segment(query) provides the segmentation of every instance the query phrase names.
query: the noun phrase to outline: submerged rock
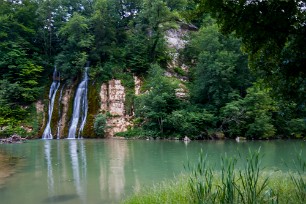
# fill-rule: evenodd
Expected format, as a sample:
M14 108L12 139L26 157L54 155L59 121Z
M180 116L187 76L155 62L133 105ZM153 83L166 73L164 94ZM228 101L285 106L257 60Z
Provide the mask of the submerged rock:
M183 140L185 142L190 142L191 140L189 137L185 136Z
M9 138L1 139L0 138L0 143L3 144L19 143L22 143L26 141L27 140L26 138L22 138L22 137L16 134L11 135Z

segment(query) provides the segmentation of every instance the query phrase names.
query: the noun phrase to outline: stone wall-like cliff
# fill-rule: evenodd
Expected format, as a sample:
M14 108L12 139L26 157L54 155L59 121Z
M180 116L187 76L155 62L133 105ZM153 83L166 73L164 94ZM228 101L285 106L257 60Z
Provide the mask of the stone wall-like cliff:
M63 138L69 127L69 119L70 119L68 115L69 109L69 105L72 104L71 102L73 95L74 91L73 93L72 87L67 87L64 91L59 105L62 107L57 107L62 109L61 114L59 117L58 126L58 130L57 130L61 138Z
M125 110L125 89L120 80L117 80L113 79L108 82L101 85L100 97L101 99L101 105L100 110L105 113L109 113L110 116L107 119L107 124L106 135L107 137L111 137L115 135L116 133L126 131L128 126L132 124L129 123L129 116L126 115Z
M179 28L175 29L171 29L167 31L165 37L169 50L169 54L171 58L171 60L168 64L168 68L166 72L165 71L165 76L172 78L176 78L180 80L181 82L176 90L175 89L177 98L186 99L190 96L189 95L188 90L185 84L183 83L189 80L187 76L189 71L189 67L180 60L180 51L185 48L187 42L186 38L191 31L194 31L198 29L195 26L182 23Z

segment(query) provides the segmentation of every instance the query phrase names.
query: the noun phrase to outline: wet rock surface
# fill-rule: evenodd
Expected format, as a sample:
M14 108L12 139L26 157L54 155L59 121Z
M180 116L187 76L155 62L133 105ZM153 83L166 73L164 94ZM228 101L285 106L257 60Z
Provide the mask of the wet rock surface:
M18 143L22 143L26 141L27 140L26 138L22 138L22 137L16 134L11 135L9 138L0 139L0 144L5 144Z

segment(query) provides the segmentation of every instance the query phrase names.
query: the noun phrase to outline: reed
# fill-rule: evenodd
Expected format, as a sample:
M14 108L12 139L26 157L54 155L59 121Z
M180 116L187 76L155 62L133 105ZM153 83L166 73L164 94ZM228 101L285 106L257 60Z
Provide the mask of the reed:
M221 157L221 170L217 172L209 162L207 155L203 155L203 151L199 154L198 161L194 166L188 163L186 169L190 171L190 174L181 176L177 181L163 182L162 185L155 186L139 193L124 202L127 203L193 203L204 204L216 203L229 204L233 203L252 204L259 204L263 203L267 204L290 203L304 203L306 199L306 162L301 153L299 155L297 161L295 161L297 169L292 173L277 171L263 171L264 168L261 167L262 155L259 149L255 151L250 151L245 160L245 165L239 168L237 165L237 158L229 157L226 154ZM238 159L244 159L241 155Z
M235 166L237 162L237 158L232 158L228 157L225 153L225 156L221 158L221 182L222 183L217 186L217 196L220 203L236 203L238 202L237 197L237 192L236 179L236 175Z
M295 194L297 202L302 204L306 202L306 181L305 177L306 171L306 160L303 160L302 156L302 152L300 152L297 157L297 161L294 161L295 166L296 170L296 173L290 173L290 177L292 182L293 182L295 189Z
M214 176L212 168L211 168L207 159L207 155L204 156L202 149L201 152L198 158L198 162L195 166L191 166L189 162L187 168L187 169L191 171L191 175L188 180L188 182L194 202L199 203L215 203L217 195L217 194L214 187L213 189L213 184Z
M268 189L267 188L269 177L262 177L262 179L260 179L260 174L262 169L261 166L261 161L262 157L260 154L260 149L256 150L258 151L253 151L253 152L249 150L249 154L246 160L246 164L244 169L243 170L239 170L238 180L239 181L233 185L235 185L239 195L238 194L239 198L238 200L242 203L249 204L261 203L268 200L273 199L268 196L272 194L265 194L264 196L264 191Z

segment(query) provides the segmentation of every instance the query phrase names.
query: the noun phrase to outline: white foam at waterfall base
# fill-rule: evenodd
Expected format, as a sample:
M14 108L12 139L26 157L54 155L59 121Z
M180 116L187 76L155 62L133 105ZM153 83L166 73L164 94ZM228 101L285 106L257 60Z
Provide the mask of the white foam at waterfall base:
M88 106L87 94L88 86L88 76L87 72L88 70L88 66L87 68L86 66L83 80L80 83L77 88L74 100L73 113L72 119L68 134L68 138L66 139L75 139L77 130L78 130L78 138L81 138L81 132L82 132L86 122Z

